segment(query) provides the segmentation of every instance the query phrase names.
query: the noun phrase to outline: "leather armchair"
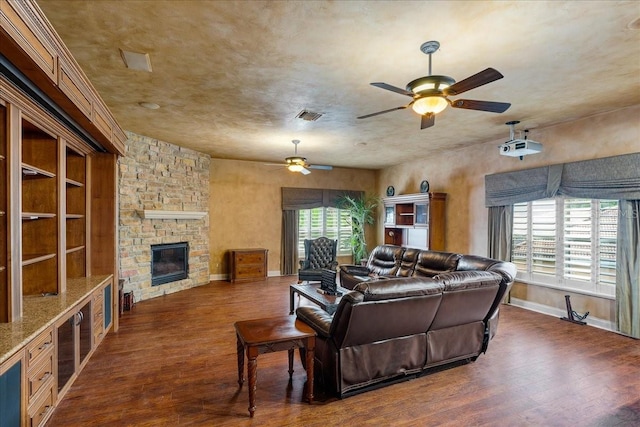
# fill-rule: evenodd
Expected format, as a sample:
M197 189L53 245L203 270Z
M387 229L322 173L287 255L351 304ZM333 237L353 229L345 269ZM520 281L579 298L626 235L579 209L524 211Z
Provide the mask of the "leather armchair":
M305 252L305 259L300 261L300 268L298 274L298 278L299 282L304 281L321 281L322 277L322 270L327 269L336 270L338 263L336 259L337 253L337 240L333 240L326 237L321 237L313 240L307 239L304 240Z

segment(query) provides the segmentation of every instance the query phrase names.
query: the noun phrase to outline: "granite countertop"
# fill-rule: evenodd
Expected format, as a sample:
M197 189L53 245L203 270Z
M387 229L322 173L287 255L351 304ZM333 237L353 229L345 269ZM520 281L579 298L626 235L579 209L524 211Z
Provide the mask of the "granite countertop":
M91 277L68 279L66 283L66 292L57 295L47 296L24 296L23 301L23 315L19 320L8 323L0 323L0 364L18 351L40 333L59 319L75 305L111 279L113 275L97 275Z

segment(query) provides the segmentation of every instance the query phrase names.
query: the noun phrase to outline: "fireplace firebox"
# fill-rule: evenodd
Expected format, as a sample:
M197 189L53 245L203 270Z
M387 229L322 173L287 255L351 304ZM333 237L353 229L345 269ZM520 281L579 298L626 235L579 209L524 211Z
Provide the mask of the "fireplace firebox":
M151 245L151 285L155 286L184 279L188 277L188 262L189 246L187 242L178 243Z

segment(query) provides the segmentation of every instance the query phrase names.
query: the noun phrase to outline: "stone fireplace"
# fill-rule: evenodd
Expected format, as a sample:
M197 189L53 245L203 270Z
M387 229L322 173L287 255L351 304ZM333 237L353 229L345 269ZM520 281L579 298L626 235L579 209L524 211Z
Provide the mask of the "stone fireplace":
M127 132L128 139L125 146L126 156L119 158L119 254L120 278L124 280L124 292L133 292L135 302L209 283L209 178L210 156L151 138ZM174 276L167 276L158 282L154 269L174 268L173 262L165 262L161 255L174 255L177 243L189 248L184 256L184 270ZM157 247L166 249L155 255L152 249Z

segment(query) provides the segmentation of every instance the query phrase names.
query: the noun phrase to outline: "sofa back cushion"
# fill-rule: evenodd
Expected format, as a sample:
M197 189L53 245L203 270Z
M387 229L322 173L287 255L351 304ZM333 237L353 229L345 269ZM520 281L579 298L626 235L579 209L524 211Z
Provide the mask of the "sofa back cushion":
M502 261L475 255L463 255L458 264L457 270L462 271L490 271L495 272L501 275L505 283L513 282L516 276L517 270L514 263Z
M418 253L417 261L412 274L413 276L422 277L432 277L440 273L454 271L458 268L458 262L462 255L454 253L425 250Z
M332 322L331 330L335 343L338 348L361 345L399 337L425 333L429 328L438 309L444 285L430 278L395 278L387 280L374 280L360 283L341 300Z
M460 271L437 274L433 279L443 285L444 289L440 306L431 326L432 331L488 319L487 318L499 292L502 276L496 273L483 271Z
M403 277L408 277L412 275L417 261L420 250L413 248L405 248L400 261L400 265L396 273L396 276Z
M378 245L372 252L369 257L367 265L371 273L383 276L395 276L400 266L401 261L404 248L392 245Z

